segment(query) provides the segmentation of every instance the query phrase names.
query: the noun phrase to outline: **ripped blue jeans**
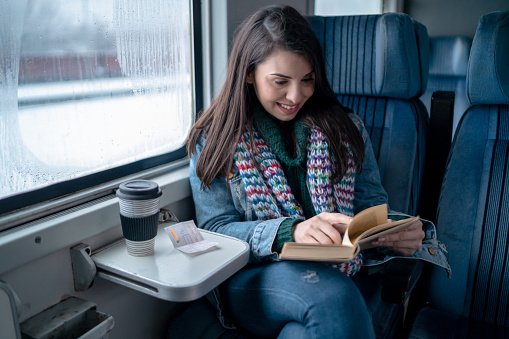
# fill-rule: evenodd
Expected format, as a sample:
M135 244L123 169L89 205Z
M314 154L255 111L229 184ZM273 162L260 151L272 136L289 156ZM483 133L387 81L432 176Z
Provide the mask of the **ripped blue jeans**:
M375 338L374 331L369 310L359 289L353 279L349 278L338 270L326 264L309 262L284 261L276 262L249 264L224 283L221 287L221 295L227 311L237 324L256 336L277 338Z

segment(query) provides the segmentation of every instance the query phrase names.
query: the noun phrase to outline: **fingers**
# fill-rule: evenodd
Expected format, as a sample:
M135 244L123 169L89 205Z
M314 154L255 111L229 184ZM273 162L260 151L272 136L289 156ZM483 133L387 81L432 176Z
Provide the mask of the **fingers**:
M339 213L329 213L325 212L319 214L320 217L332 224L342 224L349 225L352 219L352 217Z
M341 233L343 233L352 218L345 215L337 213L321 213L314 217L297 224L294 226L293 235L295 242L330 244L341 244L342 240Z
M345 233L348 226L348 224L342 223L335 223L331 225L341 234L343 234Z
M425 234L422 228L422 221L415 221L408 229L381 237L374 241L372 245L379 246L383 246L389 248L398 252L406 256L414 254L422 245L422 241L424 238Z

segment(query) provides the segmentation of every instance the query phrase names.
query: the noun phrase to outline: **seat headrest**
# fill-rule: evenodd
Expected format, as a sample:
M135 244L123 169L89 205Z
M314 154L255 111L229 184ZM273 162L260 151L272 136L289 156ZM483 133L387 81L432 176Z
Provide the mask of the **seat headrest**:
M473 40L468 67L467 78L467 96L471 105L480 104L509 104L509 11L491 12L481 17Z
M430 37L430 62L429 75L450 76L466 76L469 56L472 42L471 38L464 36L451 36L447 37Z
M429 62L428 46L429 42L426 27L412 20L408 15L400 13L386 13L379 15L339 16L331 17L310 16L308 19L322 45L326 63L328 80L336 94L378 96L398 98L412 98L419 95L426 87ZM424 48L419 48L418 43L426 44Z

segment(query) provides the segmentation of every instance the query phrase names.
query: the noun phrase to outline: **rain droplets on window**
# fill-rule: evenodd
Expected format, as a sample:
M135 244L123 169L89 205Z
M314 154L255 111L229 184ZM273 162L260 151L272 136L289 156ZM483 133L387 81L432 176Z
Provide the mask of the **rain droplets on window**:
M2 0L0 7L0 50L2 54L0 68L0 198L104 170L149 157L169 152L181 147L191 125L194 111L192 67L190 3L182 0L21 0Z

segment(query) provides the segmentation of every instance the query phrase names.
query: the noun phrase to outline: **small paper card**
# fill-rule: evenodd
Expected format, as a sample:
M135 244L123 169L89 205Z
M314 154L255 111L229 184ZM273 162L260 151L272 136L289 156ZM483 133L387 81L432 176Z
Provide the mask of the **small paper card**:
M218 245L218 243L204 240L193 221L191 220L189 221L181 222L164 228L172 242L175 248L185 253L195 253L202 252L214 246Z

